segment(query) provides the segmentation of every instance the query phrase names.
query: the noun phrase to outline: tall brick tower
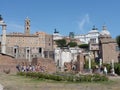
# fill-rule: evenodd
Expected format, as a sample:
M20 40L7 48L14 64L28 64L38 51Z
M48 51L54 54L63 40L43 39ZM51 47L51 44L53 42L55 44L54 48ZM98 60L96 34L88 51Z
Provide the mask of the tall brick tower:
M31 34L30 33L30 19L27 17L25 20L25 29L24 33L27 35Z

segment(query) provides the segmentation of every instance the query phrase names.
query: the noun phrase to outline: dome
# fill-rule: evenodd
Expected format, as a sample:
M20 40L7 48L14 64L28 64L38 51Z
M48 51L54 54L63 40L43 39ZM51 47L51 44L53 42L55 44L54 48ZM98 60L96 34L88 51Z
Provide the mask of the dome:
M0 21L4 20L3 19L1 15L0 16Z
M103 26L103 29L100 34L102 35L106 35L110 36L110 32L108 31L106 26Z
M101 35L110 35L110 32L106 30L102 30L104 31L101 31Z
M96 29L94 25L91 31L88 32L91 33L99 33L98 29L97 28Z

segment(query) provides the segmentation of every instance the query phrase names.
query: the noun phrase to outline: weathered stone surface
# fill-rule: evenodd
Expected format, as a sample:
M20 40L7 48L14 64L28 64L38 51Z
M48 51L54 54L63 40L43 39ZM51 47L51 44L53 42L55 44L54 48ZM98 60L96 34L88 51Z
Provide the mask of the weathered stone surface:
M81 54L77 56L77 61L73 62L66 62L64 63L65 69L65 71L69 72L74 71L78 73L79 72L83 72L84 66L84 56L85 55Z
M84 66L84 56L85 55L81 54L77 56L77 60L76 64L77 68L77 72L83 72Z
M12 57L8 55L2 54L0 54L0 72L2 72L10 70L10 74L12 72L16 72L16 67L17 61Z
M44 71L44 72L51 73L57 72L56 71L56 66L54 61L52 60L54 59L42 58L34 58L31 63L31 64L35 66L36 65L37 65L45 70Z

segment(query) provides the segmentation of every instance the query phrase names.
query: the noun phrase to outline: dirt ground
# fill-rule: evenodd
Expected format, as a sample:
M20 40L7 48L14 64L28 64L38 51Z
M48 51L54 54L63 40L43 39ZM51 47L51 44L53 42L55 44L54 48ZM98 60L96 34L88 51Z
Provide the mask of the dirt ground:
M45 81L44 79L44 81L29 79L31 78L26 78L22 76L16 76L16 74L6 74L0 73L0 84L4 86L4 90L120 90L120 77L110 77L110 81L106 82L92 83L69 83L61 82L49 81Z

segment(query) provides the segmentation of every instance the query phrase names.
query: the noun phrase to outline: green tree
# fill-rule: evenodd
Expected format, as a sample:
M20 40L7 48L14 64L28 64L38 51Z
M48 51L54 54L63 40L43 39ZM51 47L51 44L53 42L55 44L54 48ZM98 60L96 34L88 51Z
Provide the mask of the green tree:
M73 47L77 46L77 43L75 42L70 42L69 41L68 46Z
M120 64L120 36L119 34L116 38L116 41L118 45L119 50L118 61Z
M66 40L64 39L60 39L62 40L56 40L56 43L58 47L62 47L61 48L66 46Z
M116 41L118 45L118 46L120 50L120 36L119 34L116 38Z
M89 45L87 44L82 44L78 46L80 47L78 48L88 49L89 47Z

